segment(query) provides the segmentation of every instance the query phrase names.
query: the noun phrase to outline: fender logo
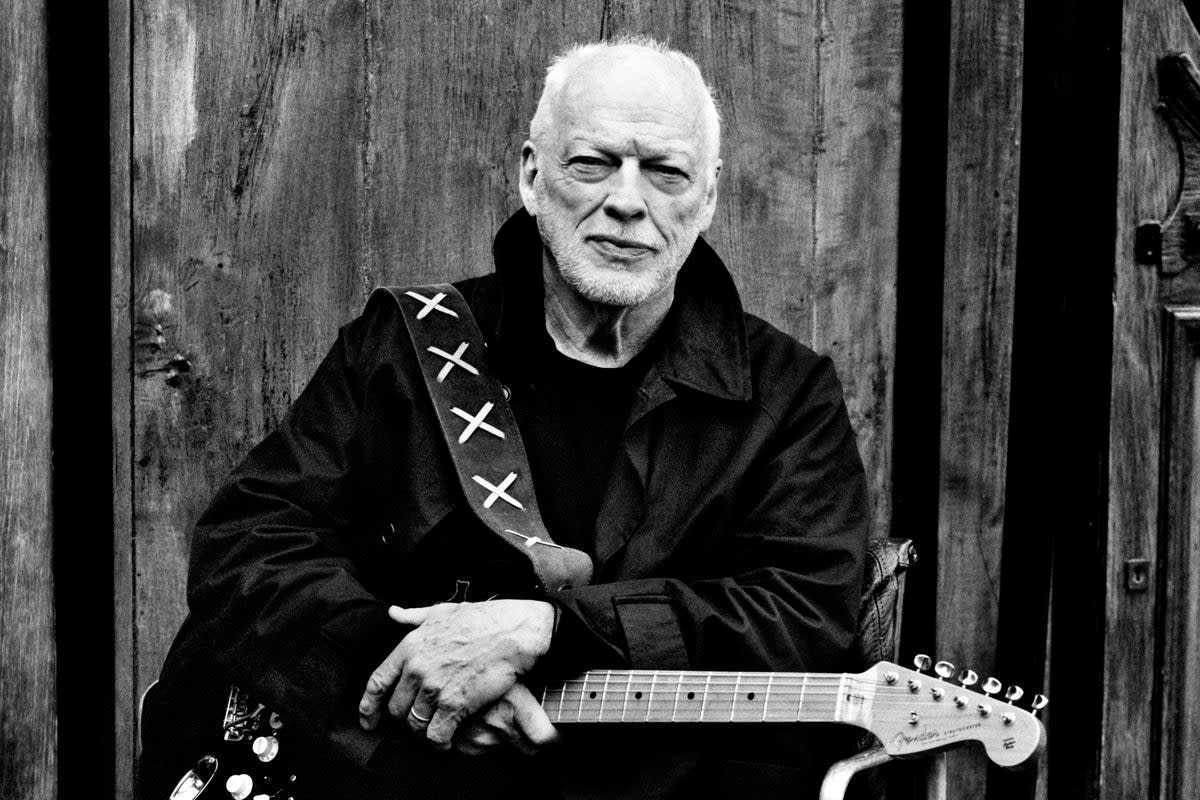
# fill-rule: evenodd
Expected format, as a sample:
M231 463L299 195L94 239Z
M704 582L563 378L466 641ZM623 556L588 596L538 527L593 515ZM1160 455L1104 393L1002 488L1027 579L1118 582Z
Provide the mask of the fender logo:
M892 745L902 748L924 745L952 738L956 739L965 738L960 734L982 727L982 722L975 722L957 727L943 730L937 729L927 729L918 733L910 734L900 731L893 736L891 741Z

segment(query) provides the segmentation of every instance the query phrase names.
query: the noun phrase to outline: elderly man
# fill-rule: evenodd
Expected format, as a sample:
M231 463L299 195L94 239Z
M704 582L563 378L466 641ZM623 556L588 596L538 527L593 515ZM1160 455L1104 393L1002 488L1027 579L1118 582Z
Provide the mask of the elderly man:
M277 712L306 754L300 779L316 797L667 797L734 791L745 796L811 791L829 733L808 726L582 725L554 727L535 693L540 685L598 667L796 671L843 669L854 628L867 527L863 472L832 364L741 309L733 281L700 235L712 221L721 167L719 117L710 92L691 58L646 39L573 47L552 64L519 164L523 206L495 236L495 274L458 284L487 342L487 366L506 386L546 528L560 545L586 551L596 566L591 584L518 593L511 577L527 570L468 509L396 302L377 296L338 341L284 422L235 471L197 526L190 573L189 616L163 672L164 702L147 716L192 719L232 680ZM182 773L165 750L144 760L145 787Z

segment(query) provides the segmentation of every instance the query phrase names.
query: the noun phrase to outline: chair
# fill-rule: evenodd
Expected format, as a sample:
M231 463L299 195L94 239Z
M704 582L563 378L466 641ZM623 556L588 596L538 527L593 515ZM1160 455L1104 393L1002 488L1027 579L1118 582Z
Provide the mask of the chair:
M880 661L897 661L907 568L917 562L916 550L910 539L879 538L869 541L867 556L867 568L858 627L854 645L856 655L865 667ZM893 758L868 734L864 739L864 750L834 764L827 772L820 791L820 800L843 800L850 779L860 772L889 761ZM868 792L875 797L882 797L881 782L876 775Z

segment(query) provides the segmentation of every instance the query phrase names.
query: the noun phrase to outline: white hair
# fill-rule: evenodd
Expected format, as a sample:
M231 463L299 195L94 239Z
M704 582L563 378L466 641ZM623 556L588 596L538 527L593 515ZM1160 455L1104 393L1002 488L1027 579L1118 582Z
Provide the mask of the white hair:
M616 50L633 48L651 52L664 57L680 65L701 90L708 151L712 160L717 157L720 148L721 120L714 89L705 81L698 65L689 55L651 37L640 34L627 34L603 41L572 45L553 58L547 70L543 89L530 128L530 137L535 144L542 144L552 124L552 111L554 103L576 67L599 55Z

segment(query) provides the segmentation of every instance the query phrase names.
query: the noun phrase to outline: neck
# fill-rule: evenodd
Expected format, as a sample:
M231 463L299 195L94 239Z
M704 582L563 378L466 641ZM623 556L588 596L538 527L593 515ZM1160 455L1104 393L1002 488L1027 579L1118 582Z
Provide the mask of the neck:
M542 704L552 723L611 722L851 722L857 718L864 703L869 703L874 689L853 675L834 673L754 673L675 671L598 670L546 688Z
M545 319L546 329L560 352L571 358L594 366L619 367L626 364L642 351L663 322L673 302L674 282L637 306L616 306L590 301L565 282L555 267L546 258L543 265L545 292Z

